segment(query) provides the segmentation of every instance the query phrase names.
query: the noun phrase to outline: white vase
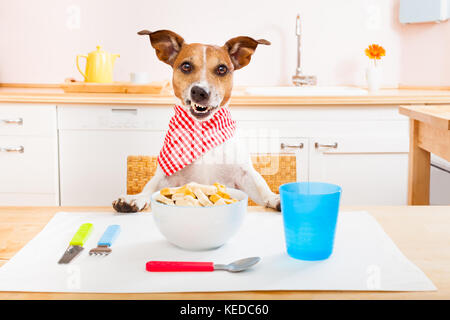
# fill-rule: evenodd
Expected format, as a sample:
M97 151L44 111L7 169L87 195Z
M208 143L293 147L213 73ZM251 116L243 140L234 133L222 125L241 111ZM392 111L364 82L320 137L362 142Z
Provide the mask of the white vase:
M382 71L380 67L374 64L369 66L366 70L366 78L369 92L376 92L380 89L382 78Z

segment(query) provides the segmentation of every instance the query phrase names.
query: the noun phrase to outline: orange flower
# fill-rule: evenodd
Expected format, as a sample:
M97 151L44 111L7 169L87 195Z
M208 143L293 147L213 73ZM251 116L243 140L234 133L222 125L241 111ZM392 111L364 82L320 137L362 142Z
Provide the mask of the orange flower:
M385 56L385 50L383 47L376 44L372 44L366 49L365 50L365 54L371 59L381 59L382 56Z

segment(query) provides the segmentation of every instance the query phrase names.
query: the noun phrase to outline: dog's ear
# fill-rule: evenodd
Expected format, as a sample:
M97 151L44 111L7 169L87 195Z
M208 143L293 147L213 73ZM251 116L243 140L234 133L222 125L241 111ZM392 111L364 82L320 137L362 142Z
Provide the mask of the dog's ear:
M270 42L264 39L255 40L252 38L244 36L240 36L231 39L227 41L223 47L227 50L234 66L235 70L239 69L249 64L252 55L255 51L258 44L268 45L272 44Z
M171 31L167 30L161 30L153 32L147 30L143 30L138 32L139 35L149 35L150 41L153 48L155 49L157 57L162 61L172 66L184 42L183 38L177 34Z

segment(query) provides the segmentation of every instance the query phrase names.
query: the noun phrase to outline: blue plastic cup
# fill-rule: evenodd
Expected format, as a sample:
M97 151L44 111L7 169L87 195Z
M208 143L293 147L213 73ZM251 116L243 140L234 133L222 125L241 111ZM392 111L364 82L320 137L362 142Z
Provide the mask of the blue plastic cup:
M326 259L332 254L340 200L342 188L336 185L318 182L297 182L284 184L279 188L281 200L281 206L284 225L285 237L287 253L292 257L296 259L313 261Z

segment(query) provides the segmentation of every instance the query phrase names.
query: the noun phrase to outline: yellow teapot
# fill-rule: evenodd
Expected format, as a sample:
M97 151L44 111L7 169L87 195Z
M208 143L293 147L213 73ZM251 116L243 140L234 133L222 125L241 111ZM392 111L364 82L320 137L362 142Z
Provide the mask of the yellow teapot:
M109 83L113 82L113 70L115 59L121 55L117 54L112 54L105 51L100 46L96 46L97 50L89 53L88 55L82 54L77 55L76 63L79 71L83 76L86 82L105 83ZM79 65L79 58L82 57L87 59L86 63L85 72L84 74Z

